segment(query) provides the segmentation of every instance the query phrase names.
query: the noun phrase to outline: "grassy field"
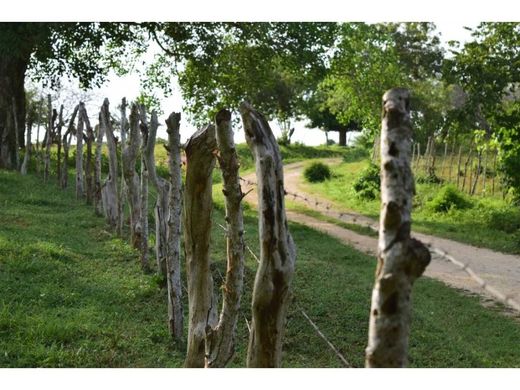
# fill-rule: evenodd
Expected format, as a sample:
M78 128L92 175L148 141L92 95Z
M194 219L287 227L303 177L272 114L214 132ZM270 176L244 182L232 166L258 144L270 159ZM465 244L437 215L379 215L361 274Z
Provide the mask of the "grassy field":
M168 335L166 323L166 295L156 275L141 273L137 255L124 240L114 237L101 218L95 216L90 208L75 200L73 188L61 192L53 182L45 185L35 176L22 177L15 173L0 170L0 367L178 367L182 365L185 346L173 344ZM423 278L416 283L410 353L410 366L418 367L520 367L520 326L518 320L504 316L500 307L484 308L477 297L464 295L434 280ZM297 247L297 262L293 288L294 299L354 366L361 367L366 344L369 306L375 263L373 258L360 253L330 237L305 227L290 224ZM295 305L291 305L285 339L283 365L287 367L339 367L340 362L306 321ZM217 224L224 224L220 192L216 184L212 253L214 277L219 288L219 272L224 274L225 244L222 230ZM248 253L246 260L246 275L242 314L249 319L251 292L256 263ZM246 208L245 237L252 250L258 254L257 223L254 211ZM231 366L244 366L247 337L246 321L241 319L238 328L238 349Z
M416 195L414 199L413 220L413 228L418 231L500 251L510 253L520 254L520 209L503 200L500 195L492 196L474 196L464 195L469 204L469 208L459 209L451 209L446 212L437 212L432 209L432 200L438 196L443 186L436 184L416 183ZM345 162L332 167L332 178L321 183L304 183L305 190L313 194L318 194L334 202L338 207L356 211L364 215L375 218L379 217L380 202L378 198L372 200L360 199L353 187L354 182L369 164L368 159L359 159L355 161Z

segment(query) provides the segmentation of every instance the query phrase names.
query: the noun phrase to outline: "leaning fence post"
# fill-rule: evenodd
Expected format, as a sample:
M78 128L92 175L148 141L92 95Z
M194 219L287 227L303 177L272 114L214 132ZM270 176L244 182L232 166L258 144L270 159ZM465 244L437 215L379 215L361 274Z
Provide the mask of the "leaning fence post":
M410 95L407 89L395 88L386 92L383 97L383 114L381 138L381 211L378 250L378 261L375 284L372 294L372 304L370 313L368 346L366 350L366 367L404 367L407 363L407 356L411 317L411 291L414 281L421 276L430 261L430 252L421 242L410 237L412 200L414 191L414 181L410 166L410 141L412 133L410 121L409 103Z

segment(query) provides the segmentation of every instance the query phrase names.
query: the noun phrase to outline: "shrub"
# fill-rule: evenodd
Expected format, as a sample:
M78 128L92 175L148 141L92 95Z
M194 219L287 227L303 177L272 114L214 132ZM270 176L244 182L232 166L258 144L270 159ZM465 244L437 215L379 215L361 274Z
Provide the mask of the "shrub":
M353 188L356 192L356 194L359 198L368 200L372 200L379 196L381 183L380 176L380 171L378 166L371 163L360 175L353 184Z
M472 205L470 201L466 198L464 194L459 191L453 185L448 185L443 187L436 195L428 204L429 207L436 212L446 212L452 209L463 209L470 208Z
M356 162L368 157L369 153L367 149L360 147L349 147L343 157L343 161L348 163L351 162Z
M420 184L439 184L443 183L443 180L434 173L426 175L418 175L416 178L416 182Z
M320 162L314 162L306 168L304 172L304 176L306 180L313 183L316 182L322 182L331 178L331 173L330 169L327 165Z

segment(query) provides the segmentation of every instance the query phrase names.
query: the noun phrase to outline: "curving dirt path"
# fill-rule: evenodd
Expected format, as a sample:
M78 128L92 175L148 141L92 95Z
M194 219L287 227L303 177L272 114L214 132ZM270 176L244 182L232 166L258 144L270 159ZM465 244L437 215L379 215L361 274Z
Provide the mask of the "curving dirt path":
M520 303L520 256L511 255L469 245L447 239L420 233L412 232L414 236L422 241L447 252L459 261L466 264L492 287ZM345 222L358 224L366 226L377 226L377 221L348 210L341 210L331 202L325 199L306 193L301 186L304 161L286 165L284 169L284 176L285 188L287 192L297 194L294 198L289 195L289 199L318 211L322 214ZM297 222L326 233L344 242L365 253L375 255L377 248L377 238L363 235L329 222L325 222L307 215L291 210L287 210L287 216L290 221ZM481 288L478 283L465 272L450 262L433 253L432 260L426 271L426 276L440 280L453 287L477 294L484 298L484 302L496 300L493 296ZM246 184L247 190L253 189L244 199L253 205L257 206L257 196L254 190L254 185ZM339 162L339 159L323 159L322 161L331 164ZM255 173L243 177L247 180L255 182ZM301 198L305 197L309 200L306 202ZM314 207L309 206L310 202Z

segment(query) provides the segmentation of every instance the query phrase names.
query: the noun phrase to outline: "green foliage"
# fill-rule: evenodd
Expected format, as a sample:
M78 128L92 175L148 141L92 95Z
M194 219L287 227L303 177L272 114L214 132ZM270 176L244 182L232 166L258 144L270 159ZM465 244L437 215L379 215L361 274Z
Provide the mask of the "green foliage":
M354 162L359 161L368 157L369 156L369 152L366 148L358 146L354 147L350 147L348 148L343 156L343 162Z
M312 162L304 171L304 176L306 180L312 183L321 182L330 179L331 173L329 166L321 162Z
M436 212L447 212L453 209L461 209L470 208L472 204L465 196L464 194L457 190L455 186L451 185L447 185L442 187L442 188L436 195L428 204L431 209Z
M353 188L360 199L373 200L379 197L381 183L380 174L380 170L378 166L371 163L365 170L364 169L358 177L353 183Z

